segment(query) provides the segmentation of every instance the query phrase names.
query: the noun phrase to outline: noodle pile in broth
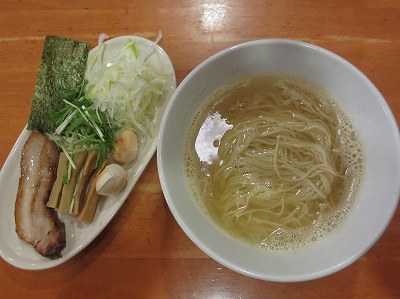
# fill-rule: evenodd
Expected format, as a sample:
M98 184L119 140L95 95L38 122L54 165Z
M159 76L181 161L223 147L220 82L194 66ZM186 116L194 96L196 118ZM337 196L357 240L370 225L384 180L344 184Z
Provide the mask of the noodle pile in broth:
M293 78L273 76L254 77L231 84L214 94L198 115L192 126L186 149L186 169L194 194L207 213L224 229L232 235L251 244L276 249L294 248L318 239L334 229L344 217L350 207L359 186L360 175L362 171L362 153L360 143L354 139L354 130L348 118L335 101L310 84Z

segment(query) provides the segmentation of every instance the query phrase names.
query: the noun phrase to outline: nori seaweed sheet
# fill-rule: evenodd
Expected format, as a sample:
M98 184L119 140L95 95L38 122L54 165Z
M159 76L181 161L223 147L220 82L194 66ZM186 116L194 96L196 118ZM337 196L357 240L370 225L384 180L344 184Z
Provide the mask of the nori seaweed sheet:
M35 90L32 102L31 113L28 122L28 129L35 130L46 133L54 133L56 126L52 120L52 115L67 105L63 101L61 94L63 90L68 90L78 94L83 84L88 54L90 45L87 43L61 37L48 35L45 40L41 61L38 72Z

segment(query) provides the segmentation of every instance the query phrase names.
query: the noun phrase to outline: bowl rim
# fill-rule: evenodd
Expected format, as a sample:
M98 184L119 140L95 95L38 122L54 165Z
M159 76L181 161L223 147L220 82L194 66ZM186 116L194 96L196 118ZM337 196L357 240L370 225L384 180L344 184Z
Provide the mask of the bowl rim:
M385 223L379 232L371 242L360 251L353 254L347 257L340 263L329 268L311 273L298 275L278 275L266 273L258 273L247 271L241 264L229 262L202 241L197 235L192 232L176 209L170 193L165 175L164 165L162 160L163 152L164 130L170 110L176 98L187 83L202 69L218 58L232 52L251 46L274 44L283 44L299 47L305 47L318 52L323 55L326 55L337 61L343 66L347 68L366 83L374 94L374 98L385 111L386 119L395 138L394 142L399 150L400 148L400 134L398 125L390 108L383 96L369 78L356 67L344 58L322 47L306 42L298 40L279 38L267 38L247 41L224 49L212 55L201 62L181 81L166 108L165 113L162 119L160 133L157 150L157 164L160 183L167 203L175 219L181 228L194 244L210 257L222 265L234 271L244 275L263 280L282 282L294 282L311 280L324 277L334 273L348 266L354 262L367 252L378 240L382 235L391 221L397 209L400 199L400 180L397 180L397 192L393 200L393 208ZM400 155L397 155L398 160L397 173L397 178L400 178Z

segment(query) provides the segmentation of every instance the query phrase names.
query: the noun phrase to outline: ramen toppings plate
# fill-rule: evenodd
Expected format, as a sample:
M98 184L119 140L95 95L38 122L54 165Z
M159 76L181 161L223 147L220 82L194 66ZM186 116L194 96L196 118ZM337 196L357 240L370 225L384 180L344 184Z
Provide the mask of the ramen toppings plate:
M128 177L126 185L122 192L116 195L100 200L93 223L89 224L84 224L66 215L61 216L66 228L66 246L61 253L63 257L53 260L40 256L32 247L19 239L15 231L14 208L20 170L19 165L22 148L31 131L24 129L14 146L3 167L0 176L0 193L5 200L0 201L0 256L11 264L20 268L33 270L50 268L63 263L74 256L82 250L96 238L113 218L122 206L156 150L161 118L176 86L175 75L172 64L166 52L152 41L136 36L123 36L109 40L105 43L107 47L104 53L105 57L120 52L122 48L126 46L128 40L135 43L136 47L141 51L155 46L155 52L147 58L153 66L167 74L167 88L165 93L160 96L159 103L156 108L156 113L154 118L152 135L148 135L139 146L139 152L136 160L127 171ZM95 52L96 48L89 52L89 59Z

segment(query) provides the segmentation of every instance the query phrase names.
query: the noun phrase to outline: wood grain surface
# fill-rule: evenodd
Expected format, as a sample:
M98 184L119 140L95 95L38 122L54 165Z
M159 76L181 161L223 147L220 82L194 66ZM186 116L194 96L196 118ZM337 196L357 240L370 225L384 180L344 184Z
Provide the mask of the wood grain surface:
M162 46L170 56L175 68L178 83L201 61L222 49L246 41L264 38L285 38L306 41L323 47L345 58L367 75L385 97L398 123L400 122L400 0L298 1L255 0L125 1L104 0L66 1L0 0L0 162L2 167L13 145L27 122L44 39L47 34L51 34L74 38L96 45L98 34L104 32L113 37L130 34L155 39L159 30L163 32ZM4 261L0 260L0 298L267 298L400 298L400 214L398 210L383 236L364 256L347 268L328 277L302 283L278 283L261 281L238 274L222 266L207 256L191 242L178 225L166 205L159 182L155 155L119 213L95 241L73 259L55 268L41 271L26 271L15 268ZM13 198L3 198L0 193L0 200L16 200Z

